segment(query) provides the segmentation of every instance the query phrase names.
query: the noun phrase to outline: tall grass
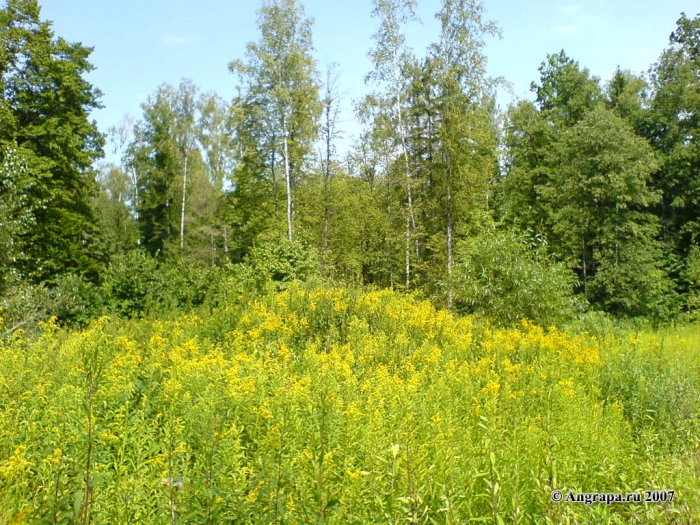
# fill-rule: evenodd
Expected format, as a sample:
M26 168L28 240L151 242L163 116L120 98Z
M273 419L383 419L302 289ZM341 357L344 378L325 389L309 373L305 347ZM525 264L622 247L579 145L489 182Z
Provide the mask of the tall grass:
M19 333L0 347L0 523L198 523L414 523L700 523L700 331L696 327L620 336L571 335L526 324L511 330L493 330L391 291L359 292L293 286L286 291L256 299L234 300L208 316L185 315L171 322L99 320L84 331L69 333L48 323L40 340L29 343ZM673 504L580 505L550 502L552 489L579 492L626 492L662 489L677 490Z

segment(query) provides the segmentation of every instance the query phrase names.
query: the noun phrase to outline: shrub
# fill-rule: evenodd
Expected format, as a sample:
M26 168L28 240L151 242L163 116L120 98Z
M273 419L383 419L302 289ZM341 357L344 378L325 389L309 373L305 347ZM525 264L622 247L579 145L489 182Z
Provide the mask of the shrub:
M255 273L257 280L262 282L270 280L276 283L288 283L295 280L304 281L316 273L318 266L317 258L314 252L297 241L290 242L285 239L275 239L260 244L254 247L245 262Z
M454 276L454 291L456 306L461 312L483 315L500 325L509 325L525 319L544 326L557 325L571 319L584 309L583 302L574 295L575 275L561 263L557 263L544 253L541 242L514 232L495 230L487 234L461 242L458 246Z
M221 271L216 268L205 268L196 264L179 261L165 264L146 254L134 251L119 256L114 259L105 272L102 289L102 293L106 302L114 313L129 317L141 317L150 312L164 312L178 309L185 310L202 305L217 286Z
M677 316L679 308L679 297L657 251L649 247L621 250L618 257L606 259L600 263L588 284L588 298L592 304L620 318L647 318L656 325L669 321Z
M692 316L697 318L700 313L700 246L693 246L690 250L682 276L687 284L688 290L686 298L686 309Z
M146 254L139 251L131 251L114 257L104 273L102 290L107 304L111 310L120 315L131 317L137 317L143 315L148 309L152 308L161 292L162 280L159 275L158 263L155 259Z
M99 291L94 284L76 274L65 274L57 277L50 283L36 285L25 282L18 282L7 289L0 299L0 313L4 319L5 327L0 336L5 337L20 329L32 335L37 335L40 331L40 323L48 321L51 317L55 317L58 324L62 326L83 327L104 312L104 304Z
M99 289L95 284L76 274L64 274L54 279L50 292L52 303L49 308L51 316L55 316L60 325L77 326L83 327L104 313L104 303Z

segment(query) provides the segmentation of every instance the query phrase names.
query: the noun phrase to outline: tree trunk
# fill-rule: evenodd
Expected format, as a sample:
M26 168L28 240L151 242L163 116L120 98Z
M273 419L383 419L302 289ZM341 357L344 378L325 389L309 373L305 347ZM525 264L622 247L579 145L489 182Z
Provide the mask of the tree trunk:
M587 279L586 256L585 251L586 249L585 238L582 234L582 269L583 275L584 297L588 300L587 293Z
M276 161L275 154L275 150L273 146L271 153L271 168L273 197L274 209L274 215L276 222L279 218L278 194L277 189L277 183L275 167Z
M394 281L393 258L393 254L391 238L391 207L390 198L388 195L387 200L387 252L389 265L390 287L393 291L395 285Z
M447 266L448 288L448 308L451 312L453 305L453 285L452 281L453 275L453 258L452 241L453 235L452 212L451 178L451 166L448 159L446 187L447 215L446 240L447 244Z
M324 221L322 245L323 254L322 259L323 264L325 265L327 255L329 239L329 227L330 205L330 187L329 189L330 181L330 137L327 137L327 147L324 178Z
M289 242L293 242L292 215L293 211L291 170L290 169L287 124L286 117L283 117L284 149L284 162L286 187L287 205L287 234Z
M129 173L130 177L134 190L134 208L136 224L138 225L140 222L140 217L139 208L140 204L139 199L140 196L138 184L138 177L136 169L132 167L131 169L127 168L127 173ZM141 246L141 232L140 228L137 228L138 235L137 238L137 246Z
M396 94L396 106L398 121L400 138L405 166L405 177L407 201L407 241L410 245L410 228L412 227L414 234L417 230L413 208L411 182L410 169L405 126L403 121L402 106L400 90L400 78L398 60L395 50L393 55L394 77L397 91ZM407 290L409 285L410 275L410 246L408 249L406 265L407 267L406 272ZM415 241L416 245L416 257L419 257L418 240L416 237Z
M186 212L186 195L187 187L188 165L188 153L185 154L184 165L183 186L182 201L181 210L180 233L180 247L182 251L184 248L185 218Z
M325 124L324 128L325 148L324 191L324 221L322 246L323 252L322 263L325 267L329 243L331 208L332 204L330 190L331 172L332 148L336 129L338 113L334 108L335 96L335 85L336 79L333 74L334 65L329 65L326 76L326 90L324 102Z
M389 177L389 162L387 161L386 181L387 193L387 252L389 267L390 287L393 291L395 285L394 281L393 258L393 252L391 238L391 193L390 191L391 187Z
M405 261L406 283L406 290L410 290L410 226L410 217L407 212L406 219L406 225L405 234L406 238L405 255Z

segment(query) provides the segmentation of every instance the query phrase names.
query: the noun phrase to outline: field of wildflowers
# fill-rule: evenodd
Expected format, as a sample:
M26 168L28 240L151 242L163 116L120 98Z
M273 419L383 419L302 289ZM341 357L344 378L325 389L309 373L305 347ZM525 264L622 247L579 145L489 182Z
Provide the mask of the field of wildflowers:
M82 332L68 332L48 323L39 341L27 341L20 332L0 346L0 524L89 523L189 524L430 523L556 524L647 523L698 524L700 516L700 329L689 327L662 332L601 336L568 333L523 323L518 329L495 330L470 318L458 318L412 298L387 291L360 292L293 285L285 291L260 298L235 300L205 315L188 314L169 321L101 319ZM671 489L677 491L673 503L590 505L551 502L552 489L579 492L624 492Z

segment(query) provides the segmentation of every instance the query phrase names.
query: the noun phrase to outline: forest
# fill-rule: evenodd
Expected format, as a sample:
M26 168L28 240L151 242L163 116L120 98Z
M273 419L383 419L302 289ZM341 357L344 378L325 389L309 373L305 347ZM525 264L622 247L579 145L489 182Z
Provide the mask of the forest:
M289 523L656 523L700 523L700 135L700 16L681 13L659 58L641 76L619 66L605 81L561 50L543 57L532 97L500 109L496 94L508 81L487 75L487 41L501 31L478 0L439 0L440 38L418 53L409 45L404 28L416 18L414 0L372 0L374 33L365 96L353 105L362 133L342 152L340 70L332 64L323 70L314 56L313 23L298 0L263 0L258 10L258 39L228 65L237 95L230 101L189 81L162 85L141 104L142 113L101 132L90 114L101 106L101 92L87 80L93 48L57 37L36 0L5 0L0 19L0 523ZM552 503L557 489L567 493L637 493L659 499L613 505Z

